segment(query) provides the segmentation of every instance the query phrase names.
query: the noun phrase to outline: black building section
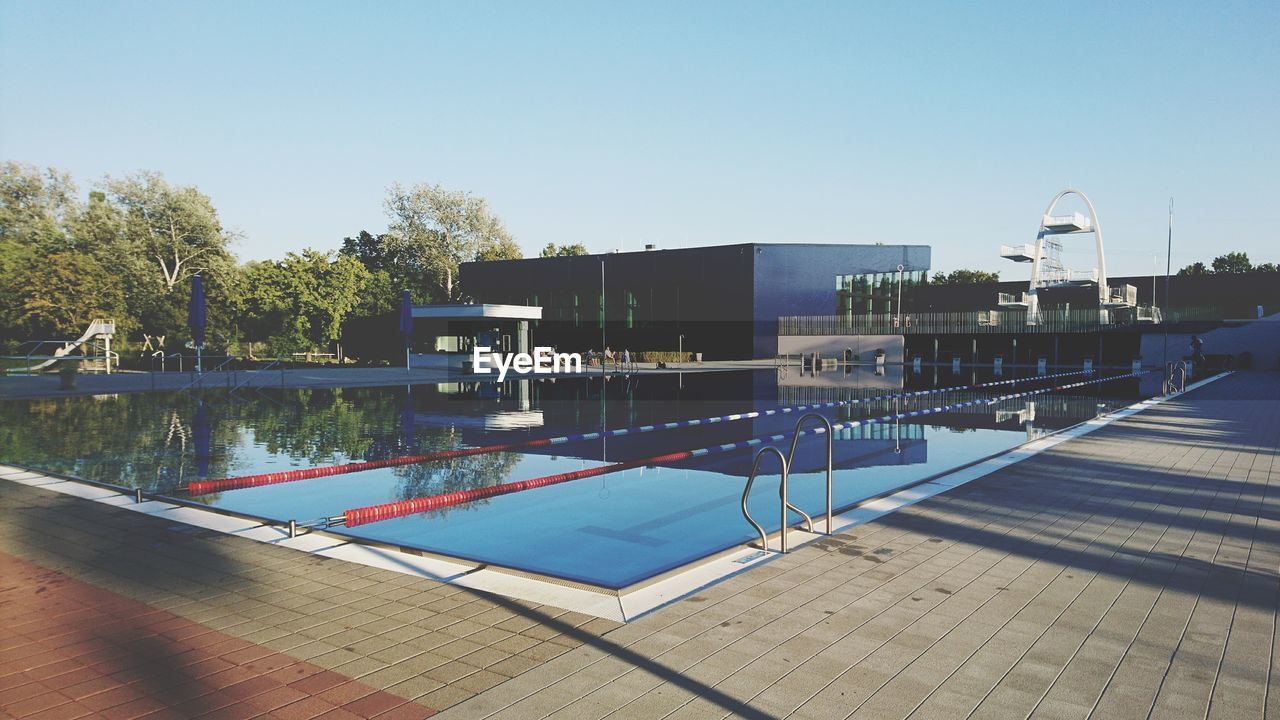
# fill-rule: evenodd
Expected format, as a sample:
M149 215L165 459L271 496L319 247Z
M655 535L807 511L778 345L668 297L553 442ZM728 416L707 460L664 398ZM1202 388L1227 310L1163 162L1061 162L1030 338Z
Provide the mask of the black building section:
M903 265L903 283L916 283L929 268L930 250L926 245L743 244L612 254L465 263L460 272L461 287L476 302L543 306L543 320L533 325L533 343L556 346L562 351L600 350L602 342L616 350L697 352L707 359L737 359L771 357L776 353L777 319L783 315L833 315L842 297L854 297L850 288L869 288L856 300L875 304L875 312L891 311L898 266Z

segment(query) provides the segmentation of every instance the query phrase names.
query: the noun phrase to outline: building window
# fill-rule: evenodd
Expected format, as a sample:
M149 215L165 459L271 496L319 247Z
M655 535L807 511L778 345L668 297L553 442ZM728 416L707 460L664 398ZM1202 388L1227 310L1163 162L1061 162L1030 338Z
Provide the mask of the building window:
M888 272L842 275L836 276L837 302L836 312L839 316L851 318L856 315L868 315L893 312L899 293L897 270ZM902 273L901 284L901 295L903 304L908 305L914 289L925 281L926 271L907 271Z

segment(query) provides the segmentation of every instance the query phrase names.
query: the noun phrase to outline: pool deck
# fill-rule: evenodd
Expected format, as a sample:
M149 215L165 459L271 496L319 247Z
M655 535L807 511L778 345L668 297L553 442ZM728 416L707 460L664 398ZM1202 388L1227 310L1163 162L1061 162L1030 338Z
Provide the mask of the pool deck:
M409 717L475 718L964 717L1259 717L1280 714L1276 625L1280 593L1280 417L1280 373L1237 373L957 488L744 572L625 625L199 529L6 481L0 489L0 712L19 717L255 717Z

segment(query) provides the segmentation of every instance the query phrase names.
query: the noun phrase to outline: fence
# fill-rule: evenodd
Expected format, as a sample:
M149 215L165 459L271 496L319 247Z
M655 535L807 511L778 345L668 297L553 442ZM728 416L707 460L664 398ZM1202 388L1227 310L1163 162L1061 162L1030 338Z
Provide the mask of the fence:
M1063 310L1054 308L1041 310L1036 324L1027 325L1027 310L991 310L960 312L944 312L831 316L779 316L779 336L829 335L880 335L961 333L966 334L1009 333L1078 333L1130 329L1140 321L1148 322L1152 316L1151 307L1143 306L1104 312L1096 308ZM1164 322L1201 319L1202 312L1165 314Z

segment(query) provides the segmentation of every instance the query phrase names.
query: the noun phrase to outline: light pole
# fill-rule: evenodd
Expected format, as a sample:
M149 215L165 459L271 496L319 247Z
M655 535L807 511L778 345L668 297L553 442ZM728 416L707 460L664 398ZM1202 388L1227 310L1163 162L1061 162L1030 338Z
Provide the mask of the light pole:
M601 332L602 341L601 352L601 358L602 378L605 374L605 363L606 333L605 327L606 323L606 305L605 264L605 256L602 255L600 260L601 278L601 289L600 310Z
M902 325L902 288L904 265L900 263L897 267L898 278L897 299L897 314L895 327L901 331Z
M1168 217L1166 263L1166 274L1164 282L1165 288L1165 307L1171 309L1170 281L1171 267L1171 255L1173 212L1173 200L1171 196L1169 200ZM1162 373L1168 373L1168 328L1162 313L1161 323L1164 325L1162 363L1163 367Z

